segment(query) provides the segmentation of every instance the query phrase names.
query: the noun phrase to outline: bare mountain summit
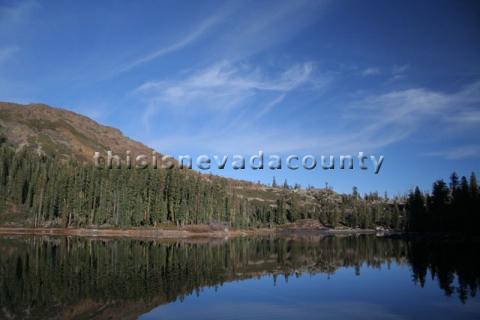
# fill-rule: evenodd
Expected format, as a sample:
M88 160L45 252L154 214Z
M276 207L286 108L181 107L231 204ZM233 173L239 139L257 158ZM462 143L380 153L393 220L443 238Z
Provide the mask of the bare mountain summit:
M85 116L63 109L51 107L43 104L34 104L24 105L4 102L0 102L0 134L6 135L7 140L18 148L31 148L42 154L53 155L66 159L75 158L81 161L91 161L95 151L104 152L108 150L123 157L129 149L133 155L143 154L150 155L152 149L123 135L118 129L102 125Z

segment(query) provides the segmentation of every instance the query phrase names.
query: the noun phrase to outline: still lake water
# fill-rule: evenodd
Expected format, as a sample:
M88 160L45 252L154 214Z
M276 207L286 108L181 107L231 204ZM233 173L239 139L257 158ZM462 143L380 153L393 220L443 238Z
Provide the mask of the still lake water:
M7 319L230 319L422 319L426 318L447 319L480 319L480 297L476 295L480 282L480 245L471 243L444 243L432 241L408 241L371 236L321 237L295 238L275 237L201 241L162 241L118 239L91 239L68 237L4 237L0 238L0 319Z

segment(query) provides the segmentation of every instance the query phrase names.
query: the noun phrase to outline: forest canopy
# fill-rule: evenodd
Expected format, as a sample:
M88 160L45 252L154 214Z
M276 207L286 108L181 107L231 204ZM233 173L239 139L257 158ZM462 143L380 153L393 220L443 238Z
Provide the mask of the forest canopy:
M471 174L469 179L452 174L449 186L442 180L434 182L431 194L421 192L418 187L405 197L379 196L376 192L360 195L357 188L353 187L351 194L338 194L328 187L321 189L291 186L285 181L281 186L274 180L271 186L223 178L218 176L202 174L186 169L157 170L150 168L142 170L104 170L89 164L82 164L73 160L66 161L47 156L41 156L27 149L18 151L3 140L0 146L0 220L3 225L82 227L91 226L106 226L127 227L200 224L217 224L237 228L271 227L306 219L314 219L328 227L343 227L367 229L391 229L415 232L461 232L478 233L475 227L479 222L479 189L475 174Z

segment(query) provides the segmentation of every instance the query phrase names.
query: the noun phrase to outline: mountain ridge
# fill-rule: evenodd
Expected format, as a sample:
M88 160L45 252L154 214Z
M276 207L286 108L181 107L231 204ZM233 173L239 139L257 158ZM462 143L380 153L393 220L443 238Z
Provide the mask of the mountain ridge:
M153 149L124 135L119 129L101 124L88 117L66 109L54 107L42 103L20 104L0 101L0 133L5 135L6 139L17 148L29 148L37 151L37 153L69 159L73 158L84 162L91 161L95 152L105 152L110 150L115 154L124 154L128 149L133 154L151 154Z

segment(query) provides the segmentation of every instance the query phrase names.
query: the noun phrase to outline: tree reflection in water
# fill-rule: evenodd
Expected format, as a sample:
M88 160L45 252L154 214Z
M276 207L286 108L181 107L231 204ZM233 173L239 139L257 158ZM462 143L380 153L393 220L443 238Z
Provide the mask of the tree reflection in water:
M180 299L204 287L219 286L228 281L245 279L267 274L291 276L306 273L322 273L333 274L338 267L353 267L359 275L362 266L378 268L385 264L411 265L414 281L423 287L428 273L437 280L440 288L448 295L457 295L463 303L471 296L475 296L480 280L480 264L477 258L479 245L472 243L439 243L431 241L408 241L370 236L348 236L341 237L277 238L241 238L225 241L156 241L152 240L63 238L29 237L0 237L0 317L9 318L102 318L115 317L121 312L123 318L133 318L155 306Z

